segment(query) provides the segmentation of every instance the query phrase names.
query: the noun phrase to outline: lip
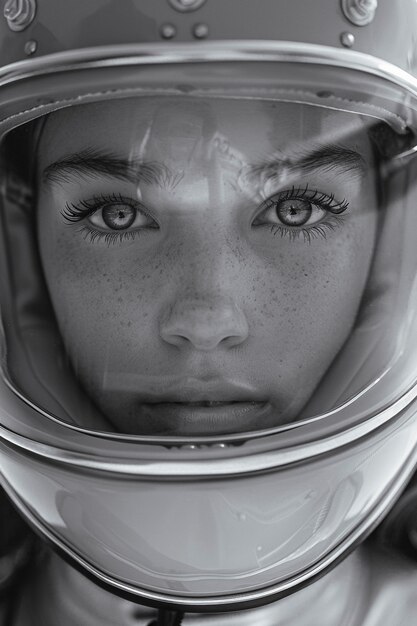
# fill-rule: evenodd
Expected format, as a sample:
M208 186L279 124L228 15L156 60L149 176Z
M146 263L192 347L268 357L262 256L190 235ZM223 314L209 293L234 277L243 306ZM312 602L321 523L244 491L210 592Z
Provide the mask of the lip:
M210 405L206 402L164 402L144 403L140 405L138 419L147 424L155 430L168 434L180 436L193 436L219 434L229 434L257 430L265 427L266 422L272 411L272 407L268 401L235 401L233 402L220 402Z
M201 379L192 377L184 378L169 378L167 377L158 379L157 384L151 380L147 386L142 380L141 388L147 391L140 393L140 400L146 403L189 403L212 402L264 402L265 398L260 392L250 385L238 383L233 381L215 378L205 378Z
M232 398L262 399L258 389L251 384L239 382L235 380L214 375L193 376L153 375L149 374L145 375L131 372L113 371L109 370L106 375L105 386L107 391L128 394L133 394L141 400L157 401L164 400L193 401L193 397L210 400L210 396L216 396L212 399L226 400Z

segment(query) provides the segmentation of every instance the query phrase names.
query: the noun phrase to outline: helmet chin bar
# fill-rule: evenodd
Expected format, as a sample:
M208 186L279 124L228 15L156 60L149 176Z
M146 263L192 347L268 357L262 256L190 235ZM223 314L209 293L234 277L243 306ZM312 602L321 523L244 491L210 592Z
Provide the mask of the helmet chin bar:
M134 602L160 609L160 626L172 626L180 623L181 612L217 612L234 611L254 608L268 604L298 591L324 575L338 564L360 543L372 532L396 501L413 473L417 463L417 451L415 447L407 460L367 517L362 520L346 537L321 559L310 567L277 584L253 589L248 592L224 595L199 596L192 593L187 595L162 593L131 585L112 577L90 563L57 535L45 526L41 519L25 504L7 480L3 480L3 487L18 509L36 532L51 545L53 549L78 570L105 589ZM3 455L14 447L2 440L0 447Z
M287 586L277 590L262 590L243 596L236 596L228 598L190 598L170 597L148 592L144 590L134 590L103 574L92 567L73 553L46 529L39 521L33 513L29 511L7 484L3 483L3 487L8 495L34 532L59 556L83 575L109 593L114 593L128 601L158 609L166 621L157 622L157 626L170 626L174 623L169 621L186 612L203 613L229 612L252 609L266 605L299 591L328 573L353 551L374 529L383 517L383 512L352 544L332 561L317 567L317 571L300 577L299 581L289 581Z

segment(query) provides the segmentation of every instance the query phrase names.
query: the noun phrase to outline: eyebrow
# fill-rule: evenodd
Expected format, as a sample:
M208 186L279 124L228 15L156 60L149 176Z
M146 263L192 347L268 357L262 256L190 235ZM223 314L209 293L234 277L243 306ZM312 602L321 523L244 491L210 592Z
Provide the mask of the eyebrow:
M126 159L115 154L91 149L87 149L76 153L68 155L48 165L42 172L42 184L62 184L69 183L78 178L109 176L124 181L136 184L143 182L150 184L156 184L162 187L175 187L183 177L184 173L174 173L165 164L158 162L144 162L137 159Z
M349 174L362 177L366 172L366 162L362 155L356 151L340 145L323 145L315 148L311 151L304 153L300 151L292 158L280 154L265 161L252 166L247 171L247 175L251 176L268 177L276 176L284 169L304 174L313 173L318 170L329 172L337 170Z
M69 155L48 165L42 172L42 183L63 184L71 182L74 178L107 176L135 184L142 182L149 184L155 184L165 188L174 188L184 176L184 172L176 173L172 172L169 167L160 162L146 162L135 159L127 159L111 153L91 149L88 149ZM273 156L265 161L245 168L245 176L266 177L277 176L283 168L306 174L320 170L330 172L337 170L356 175L363 176L366 170L366 164L364 158L357 152L349 148L338 145L325 145L303 154L299 150L294 158L289 158L282 154Z

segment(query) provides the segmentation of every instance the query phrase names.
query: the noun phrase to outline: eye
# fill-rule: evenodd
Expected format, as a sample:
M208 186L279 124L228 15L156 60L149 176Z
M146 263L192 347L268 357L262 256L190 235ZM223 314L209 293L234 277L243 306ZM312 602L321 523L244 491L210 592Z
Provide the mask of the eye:
M154 220L136 207L122 201L105 204L88 216L88 221L93 225L104 230L111 230L122 231L131 228L159 228Z
M346 199L337 202L333 194L329 195L316 190L309 189L308 185L304 188L292 188L273 195L264 201L259 212L252 225L256 226L269 225L283 234L295 235L301 232L305 234L315 234L315 229L323 233L323 228L331 228L340 223L341 216L348 209L349 203Z
M281 225L287 227L294 228L313 225L321 221L326 216L327 210L304 198L291 198L275 199L274 196L267 200L267 207L256 219L252 225L271 224Z

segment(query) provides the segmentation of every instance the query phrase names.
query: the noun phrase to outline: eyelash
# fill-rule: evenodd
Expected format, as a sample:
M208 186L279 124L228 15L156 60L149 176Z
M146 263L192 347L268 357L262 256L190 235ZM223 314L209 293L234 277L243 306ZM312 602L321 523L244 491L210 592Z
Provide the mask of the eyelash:
M81 200L78 204L66 202L65 208L61 213L64 219L68 224L72 224L80 222L105 206L109 204L124 204L142 212L146 216L151 217L144 208L143 206L119 194L112 194L108 195L103 195L95 196L89 200ZM115 243L124 241L127 239L134 240L140 233L142 229L110 232L101 232L91 225L83 226L80 230L84 233L85 239L89 238L91 243L103 239L109 245Z
M331 214L328 220L323 221L308 227L292 227L281 224L268 225L270 231L275 237L278 233L282 238L287 237L292 241L303 236L304 242L309 243L314 239L318 237L327 238L327 233L334 230L343 224L345 218L342 214L348 209L349 203L346 199L337 202L333 193L329 195L317 190L310 190L308 184L302 188L297 188L293 187L270 197L264 202L261 214L280 202L287 200L304 200L316 205L321 209Z

